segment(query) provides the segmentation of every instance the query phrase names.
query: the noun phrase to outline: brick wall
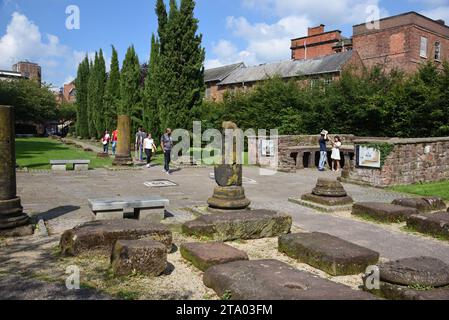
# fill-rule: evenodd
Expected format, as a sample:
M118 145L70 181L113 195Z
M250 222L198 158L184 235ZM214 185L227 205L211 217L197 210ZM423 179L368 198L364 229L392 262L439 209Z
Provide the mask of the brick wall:
M386 160L382 169L374 169L351 166L351 171L347 172L343 179L347 181L379 187L386 187L396 185L405 185L423 182L431 182L449 179L449 137L441 138L411 139L369 140L355 140L355 146L373 143L390 143L395 147Z
M435 52L435 43L438 41L441 45L441 61L449 60L449 28L437 22L414 13L406 14L381 20L379 30L370 30L366 28L365 24L354 26L353 45L355 50L357 50L366 67L371 67L380 64L385 66L387 70L398 68L406 72L415 72L418 68L420 64L430 60L434 62ZM427 54L427 58L420 57L421 36L428 38Z
M335 53L333 47L342 39L341 32L337 30L335 31L326 32L318 33L319 32L324 31L324 25L316 28L309 28L309 35L306 37L294 39L291 41L292 59L295 60L310 59L330 55Z

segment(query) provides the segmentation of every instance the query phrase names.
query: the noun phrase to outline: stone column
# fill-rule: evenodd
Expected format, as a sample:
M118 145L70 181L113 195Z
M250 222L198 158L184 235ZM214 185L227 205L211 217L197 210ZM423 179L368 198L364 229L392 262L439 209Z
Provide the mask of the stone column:
M123 115L119 115L117 123L118 138L117 145L117 151L113 165L122 166L126 166L133 165L133 161L131 157L131 121L129 116Z
M33 229L30 223L30 219L23 211L20 198L16 194L16 168L15 145L15 131L14 108L9 106L0 106L0 236L19 236L33 234Z

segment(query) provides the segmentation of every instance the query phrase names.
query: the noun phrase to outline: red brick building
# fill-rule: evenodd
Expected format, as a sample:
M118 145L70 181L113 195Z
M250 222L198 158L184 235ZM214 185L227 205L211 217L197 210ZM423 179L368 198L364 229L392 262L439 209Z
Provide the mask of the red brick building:
M41 68L38 64L27 61L21 61L13 65L13 71L22 74L23 77L33 80L41 84L42 78Z
M71 103L75 103L76 101L76 89L75 84L73 81L67 84L64 84L63 91L63 101L66 102Z
M343 37L340 30L337 30L325 32L325 25L321 24L320 26L311 28L308 29L308 36L294 39L291 40L292 60L312 59L352 50L352 43L350 39Z
M429 61L434 61L440 63L446 60L449 61L449 27L441 20L434 20L414 12L410 12L399 15L381 19L378 29L369 29L365 23L353 26L353 42L354 50L357 50L366 67L371 67L377 65L384 65L387 70L397 68L406 72L412 72L416 71L420 64Z

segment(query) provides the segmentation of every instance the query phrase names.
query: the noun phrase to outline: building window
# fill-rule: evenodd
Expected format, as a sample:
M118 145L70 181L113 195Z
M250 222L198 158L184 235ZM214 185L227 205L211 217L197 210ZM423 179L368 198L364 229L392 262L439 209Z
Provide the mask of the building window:
M435 44L435 60L440 61L441 61L441 43L437 41Z
M421 37L420 52L420 57L425 58L427 58L427 54L428 40L426 37Z
M211 97L211 88L209 87L206 88L206 93L205 97L206 99L210 99Z

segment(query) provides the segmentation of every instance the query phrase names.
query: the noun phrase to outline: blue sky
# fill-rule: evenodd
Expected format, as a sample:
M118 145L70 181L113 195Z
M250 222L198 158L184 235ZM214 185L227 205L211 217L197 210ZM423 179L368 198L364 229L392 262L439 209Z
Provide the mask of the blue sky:
M76 77L76 66L86 53L90 55L101 47L105 51L106 59L109 60L112 43L117 49L122 60L129 45L134 45L142 63L148 59L151 33L157 31L157 23L154 11L155 0L90 0L1 0L0 11L0 69L9 69L16 60L27 59L42 64L44 81L58 87ZM206 49L206 67L214 67L235 62L244 61L249 65L290 59L289 39L305 35L307 27L324 23L328 30L340 29L349 37L352 32L352 24L365 22L376 7L381 17L409 11L417 11L436 19L442 18L449 22L449 0L400 0L394 1L374 0L197 0L196 15L200 21L200 31L203 35L203 45ZM66 7L75 4L80 10L80 30L70 30L66 29Z

